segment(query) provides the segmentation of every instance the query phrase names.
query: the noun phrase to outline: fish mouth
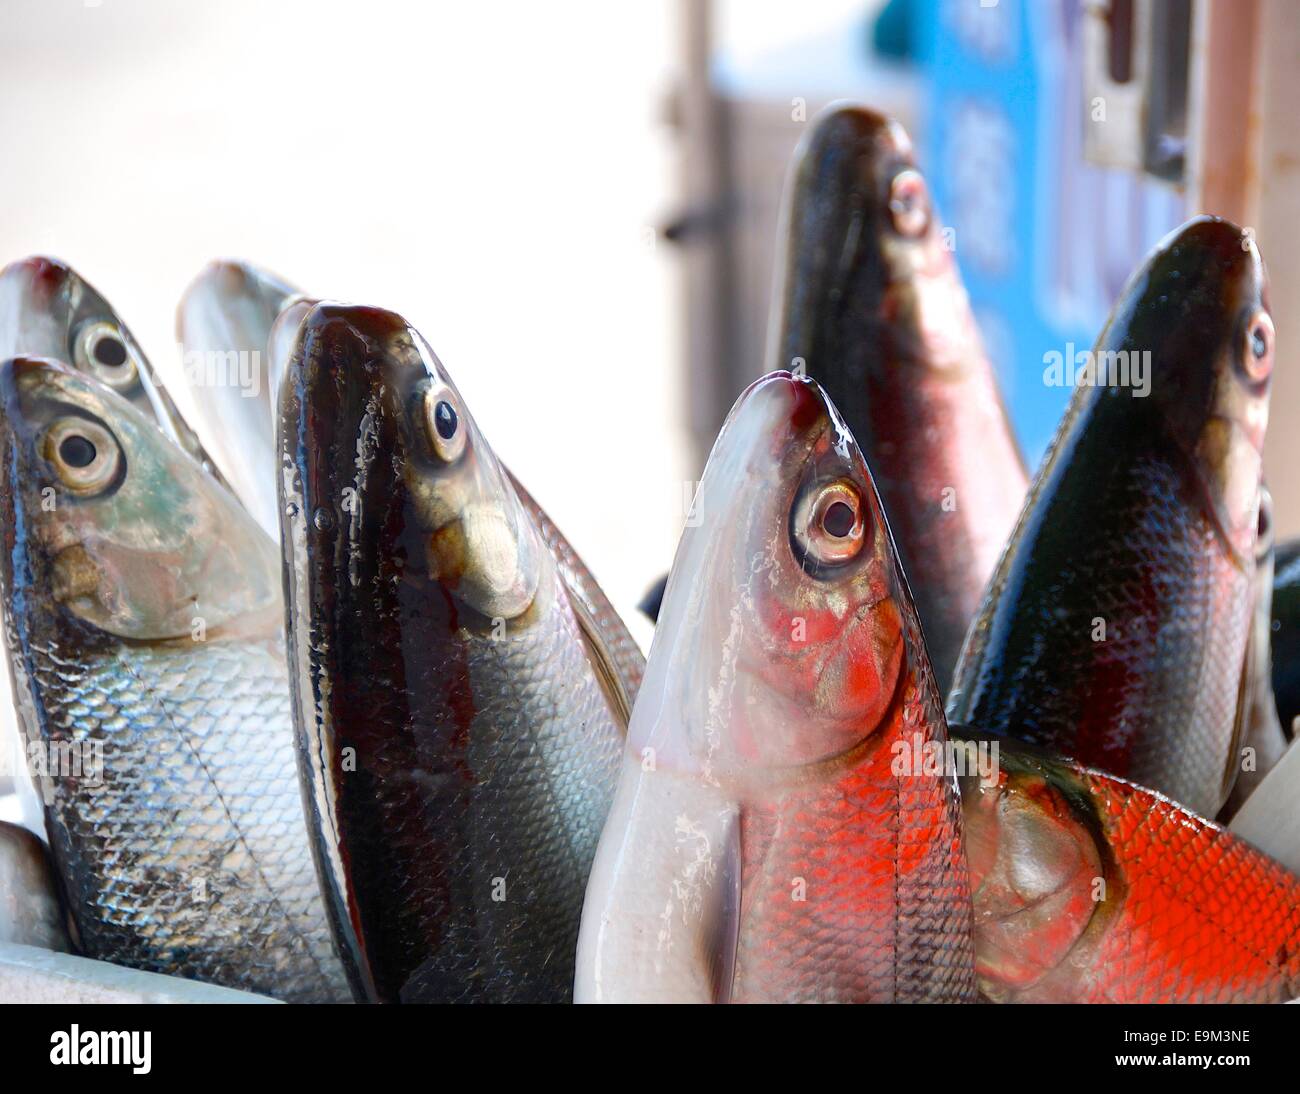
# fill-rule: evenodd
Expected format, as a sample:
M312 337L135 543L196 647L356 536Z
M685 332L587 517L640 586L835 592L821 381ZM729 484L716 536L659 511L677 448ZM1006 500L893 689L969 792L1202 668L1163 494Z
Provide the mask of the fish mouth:
M0 283L13 282L20 286L26 298L32 305L47 306L75 274L67 264L56 258L48 256L36 255L9 264L0 271Z

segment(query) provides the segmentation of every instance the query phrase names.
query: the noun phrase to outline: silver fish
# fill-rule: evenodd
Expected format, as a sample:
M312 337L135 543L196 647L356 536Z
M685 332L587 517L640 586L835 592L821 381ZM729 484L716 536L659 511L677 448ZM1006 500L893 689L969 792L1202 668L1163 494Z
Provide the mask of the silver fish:
M36 774L53 855L85 955L117 963L302 1001L347 999L311 857L294 757L278 563L274 546L229 494L159 432L153 422L110 388L54 361L21 357L0 367L0 482L0 527L10 548L0 554L8 659L27 753L45 758Z
M182 417L135 338L109 302L74 270L55 258L35 256L6 266L0 273L0 361L21 355L53 358L104 384L155 422L164 434L192 456L223 485L227 485L195 433Z

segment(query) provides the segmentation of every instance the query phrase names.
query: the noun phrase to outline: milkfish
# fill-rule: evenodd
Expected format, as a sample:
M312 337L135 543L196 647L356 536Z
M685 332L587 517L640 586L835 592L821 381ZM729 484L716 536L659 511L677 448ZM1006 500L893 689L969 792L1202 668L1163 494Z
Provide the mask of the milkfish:
M578 953L575 1000L584 1002L973 1001L976 997L970 895L956 782L942 767L932 775L926 756L946 743L943 712L918 622L870 474L848 430L815 381L779 371L755 383L740 397L712 450L693 508L701 520L682 534L629 732L618 790L587 888Z
M1274 346L1263 264L1251 235L1220 219L1201 216L1172 233L1151 253L1124 290L1088 361L1055 377L1077 387L966 640L948 703L949 721L1020 739L1161 792L1199 815L1214 817L1233 786L1248 702L1246 654L1252 619L1261 464Z
M273 399L303 318L317 302L274 275L250 263L224 260L211 263L188 289L178 311L178 336L185 349L213 361L230 361L230 355L246 354L254 388ZM604 643L629 696L634 696L644 670L644 656L631 633L574 547L521 483L507 471L516 491L549 548L575 602L575 608L585 613ZM199 400L200 413L206 414L212 435L238 439L228 454L232 477L249 509L265 521L267 513L275 517L270 533L278 536L277 455L272 442L272 420L268 411L265 431L246 419L263 401L242 396ZM239 373L244 375L245 367L240 358Z
M51 851L81 952L92 958L300 1001L346 1000L349 996L313 865L295 756L284 648L280 569L274 547L229 493L125 398L96 379L51 360L20 356L0 368L0 527L6 545L0 556L6 646L20 725L43 804Z
M946 692L964 635L1025 498L1027 474L955 262L951 235L943 229L905 131L895 122L862 107L841 105L822 113L802 142L788 184L767 367L804 369L825 387L860 445L880 491L915 600L941 692Z
M478 429L457 389L423 338L399 316L380 309L321 303L303 317L280 384L278 425L285 592L301 765L312 807L317 854L338 936L359 999L388 1002L463 1001L559 1002L569 1000L583 888L615 784L629 700L600 637L578 608L533 518Z

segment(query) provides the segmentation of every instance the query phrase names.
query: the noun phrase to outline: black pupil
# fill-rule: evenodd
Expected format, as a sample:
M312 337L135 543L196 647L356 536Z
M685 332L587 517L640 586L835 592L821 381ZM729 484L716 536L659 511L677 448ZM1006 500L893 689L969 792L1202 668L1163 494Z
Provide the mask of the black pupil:
M1252 330L1251 338L1252 352L1257 359L1263 358L1267 351L1267 341L1263 331L1259 326Z
M124 344L115 337L106 335L99 338L95 343L93 350L94 357L99 364L110 367L119 367L126 362L127 356Z
M823 517L822 524L825 531L830 535L836 538L842 538L848 535L854 527L855 521L855 515L853 510L846 502L837 501L828 507Z
M458 423L457 415L453 407L446 401L440 401L435 408L435 426L440 437L448 441L455 435Z
M60 458L67 465L76 468L84 468L93 462L97 453L94 444L83 436L74 434L63 439L59 447Z

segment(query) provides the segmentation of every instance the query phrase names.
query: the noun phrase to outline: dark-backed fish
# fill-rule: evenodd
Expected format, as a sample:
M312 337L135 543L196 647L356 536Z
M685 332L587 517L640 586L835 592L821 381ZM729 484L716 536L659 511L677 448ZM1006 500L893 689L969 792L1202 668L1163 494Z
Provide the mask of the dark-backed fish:
M1026 501L1025 508L964 646L947 709L950 721L1017 738L1158 790L1202 816L1214 816L1231 790L1246 714L1246 655L1253 611L1261 452L1267 420L1273 340L1262 261L1250 235L1217 218L1197 218L1163 240L1130 281L1086 363L1048 362L1078 388Z
M917 606L941 691L945 692L964 636L1025 497L1027 475L955 263L951 236L942 228L905 132L897 123L859 106L836 106L817 119L800 148L787 189L784 255L779 267L768 368L803 368L823 385L844 416L874 474Z
M280 385L282 541L296 717L320 863L340 940L359 997L376 1001L563 1001L570 998L582 892L614 787L627 719L627 697L602 642L573 599L530 513L478 430L456 388L421 336L397 315L377 309L320 303L299 324L297 346Z

